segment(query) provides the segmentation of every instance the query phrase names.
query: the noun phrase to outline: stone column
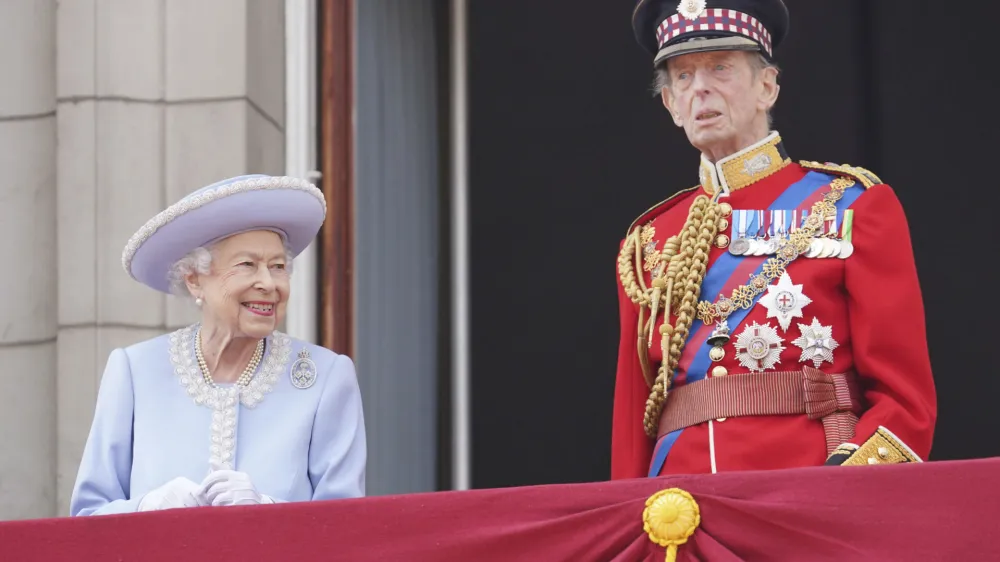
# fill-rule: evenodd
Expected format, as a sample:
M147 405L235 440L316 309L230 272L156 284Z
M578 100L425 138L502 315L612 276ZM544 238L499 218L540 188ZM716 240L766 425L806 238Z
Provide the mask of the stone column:
M121 268L120 255L128 238L140 223L160 210L163 203L164 110L163 105L163 5L161 0L60 0L58 4L58 198L59 220L58 455L57 467L58 515L67 515L70 494L89 429L101 376L109 351L162 333L165 318L163 297L130 280Z
M56 327L56 180L55 163L56 141L55 94L55 0L11 0L0 3L0 67L4 73L4 85L0 90L0 168L5 176L0 185L0 242L6 263L0 284L0 388L0 519L24 519L54 515Z
M131 234L162 208L201 186L229 176L251 173L283 173L284 43L284 0L60 0L58 13L59 255L58 476L58 515L67 515L70 496L92 419L97 390L108 355L114 348L130 345L192 322L197 318L192 304L162 296L130 279L121 267L120 253Z

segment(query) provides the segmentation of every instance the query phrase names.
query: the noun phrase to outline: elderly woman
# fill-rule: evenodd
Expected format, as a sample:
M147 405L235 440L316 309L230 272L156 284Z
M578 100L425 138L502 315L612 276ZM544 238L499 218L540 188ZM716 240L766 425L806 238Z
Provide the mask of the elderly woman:
M352 359L278 333L289 297L292 259L314 239L327 210L322 193L309 183L293 178L256 175L232 178L198 190L154 217L131 238L123 254L123 267L136 280L156 290L191 297L200 309L200 323L111 353L101 383L95 414L71 500L71 515L97 515L184 507L259 504L355 497L364 495L366 448L362 403Z

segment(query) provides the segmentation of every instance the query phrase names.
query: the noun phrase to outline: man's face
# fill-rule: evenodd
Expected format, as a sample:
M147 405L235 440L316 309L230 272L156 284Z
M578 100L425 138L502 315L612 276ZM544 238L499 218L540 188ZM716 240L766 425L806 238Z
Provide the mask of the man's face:
M672 84L661 91L664 104L671 113L676 124L684 129L690 143L714 160L736 152L767 135L767 112L777 97L776 69L766 68L755 73L752 60L757 54L740 51L715 51L682 55L669 60L668 69Z

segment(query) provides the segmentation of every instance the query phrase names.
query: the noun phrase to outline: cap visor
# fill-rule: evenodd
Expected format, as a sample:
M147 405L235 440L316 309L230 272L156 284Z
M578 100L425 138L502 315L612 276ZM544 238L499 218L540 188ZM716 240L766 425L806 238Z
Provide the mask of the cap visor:
M726 37L694 38L683 42L672 44L658 51L654 59L654 66L667 59L681 55L702 52L731 50L750 51L761 51L760 45L751 39L739 36L730 36Z

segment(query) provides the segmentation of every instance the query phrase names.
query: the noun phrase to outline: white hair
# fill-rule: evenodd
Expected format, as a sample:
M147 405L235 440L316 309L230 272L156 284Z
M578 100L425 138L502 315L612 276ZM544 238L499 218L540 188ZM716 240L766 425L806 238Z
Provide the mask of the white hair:
M168 277L170 292L177 296L190 298L192 296L187 286L187 277L191 275L210 275L213 256L212 250L215 245L210 245L206 247L201 246L193 249L171 266L168 271ZM285 266L286 271L291 275L293 258L293 253L287 242L283 241L286 261Z

